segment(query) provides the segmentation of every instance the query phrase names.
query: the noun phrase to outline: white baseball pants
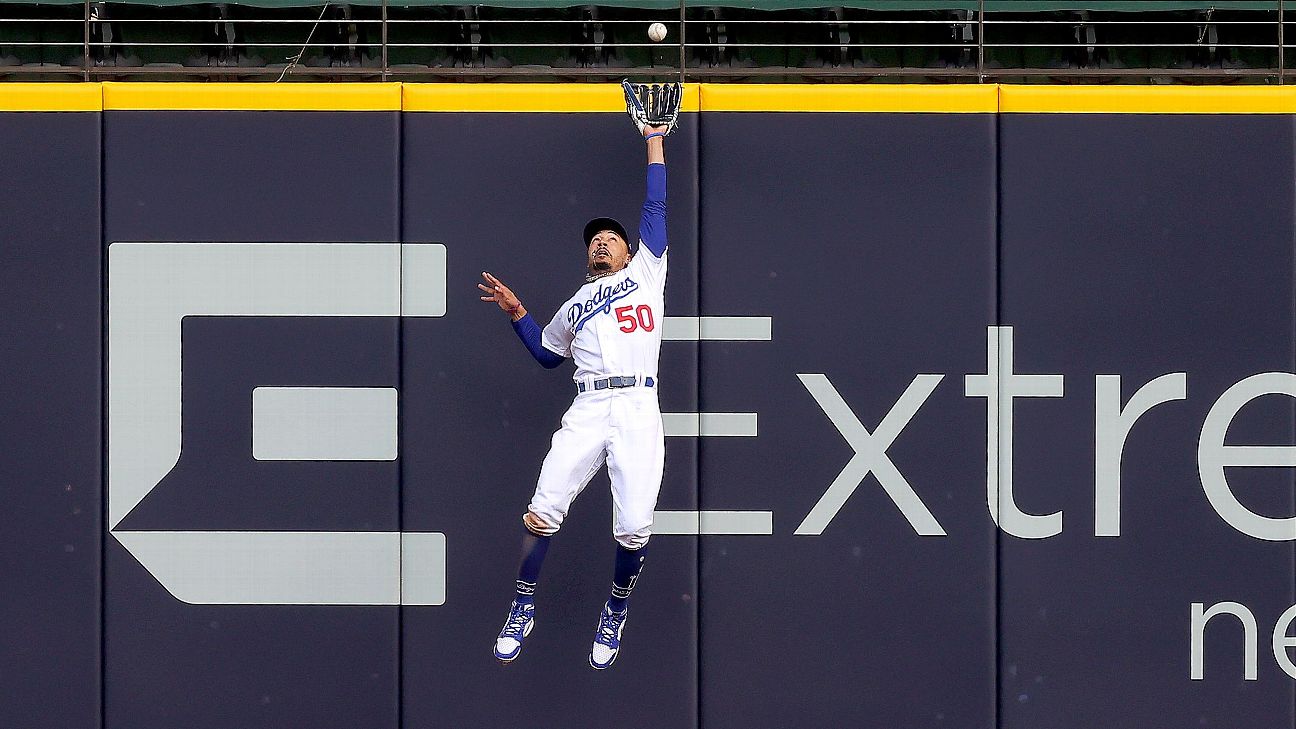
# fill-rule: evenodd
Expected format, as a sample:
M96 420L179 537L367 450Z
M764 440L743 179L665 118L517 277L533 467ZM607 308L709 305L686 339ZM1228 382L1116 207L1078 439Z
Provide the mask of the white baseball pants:
M635 387L590 391L578 394L565 414L542 466L535 493L529 506L528 528L539 531L534 523L537 517L546 533L556 532L565 518L572 502L606 461L608 467L614 510L613 535L620 544L631 550L644 546L650 537L654 511L662 480L664 459L664 435L656 388Z

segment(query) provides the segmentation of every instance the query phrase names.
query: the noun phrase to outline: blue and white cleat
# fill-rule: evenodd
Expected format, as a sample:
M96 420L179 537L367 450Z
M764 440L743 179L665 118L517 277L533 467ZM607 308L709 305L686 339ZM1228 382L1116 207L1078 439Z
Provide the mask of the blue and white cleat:
M629 610L618 613L613 611L606 603L600 614L599 622L589 658L590 666L598 671L610 667L617 657L622 633Z
M515 601L511 603L509 615L495 643L494 654L497 659L504 663L508 663L515 659L520 653L523 641L534 627L534 604L520 604Z

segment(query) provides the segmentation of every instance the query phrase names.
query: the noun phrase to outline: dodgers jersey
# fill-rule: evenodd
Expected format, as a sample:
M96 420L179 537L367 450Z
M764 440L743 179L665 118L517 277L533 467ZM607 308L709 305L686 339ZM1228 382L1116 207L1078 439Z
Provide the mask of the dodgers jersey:
M648 181L640 228L640 246L628 265L618 272L586 283L557 311L542 333L541 342L545 348L563 357L572 357L576 366L574 379L632 375L657 378L664 307L664 291L667 275L667 250L665 218L665 165L650 164L647 173Z

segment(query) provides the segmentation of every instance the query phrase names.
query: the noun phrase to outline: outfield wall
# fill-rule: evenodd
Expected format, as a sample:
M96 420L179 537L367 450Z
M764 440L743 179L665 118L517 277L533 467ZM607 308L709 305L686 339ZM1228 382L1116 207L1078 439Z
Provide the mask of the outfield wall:
M544 318L582 281L578 230L594 214L637 219L645 156L613 86L7 84L0 88L0 285L3 289L4 402L0 727L333 727L932 727L1037 729L1296 726L1291 606L1296 602L1296 341L1293 272L1296 93L1287 89L943 86L689 86L679 131L667 140L671 258L659 396L670 434L657 530L615 668L596 674L584 660L612 568L611 503L601 474L579 499L549 554L526 655L505 669L487 653L510 600L521 516L552 433L572 395L569 366L546 372L532 363L497 310L475 299L479 271L496 273Z

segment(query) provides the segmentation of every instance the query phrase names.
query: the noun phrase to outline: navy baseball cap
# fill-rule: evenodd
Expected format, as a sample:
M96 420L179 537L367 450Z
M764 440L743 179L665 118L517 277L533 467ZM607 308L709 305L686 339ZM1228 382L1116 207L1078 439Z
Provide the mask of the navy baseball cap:
M626 242L632 255L637 254L638 240L630 238L621 223L615 219L607 217L601 217L590 220L584 227L583 245L587 250L590 240L599 232L605 230L613 231Z

